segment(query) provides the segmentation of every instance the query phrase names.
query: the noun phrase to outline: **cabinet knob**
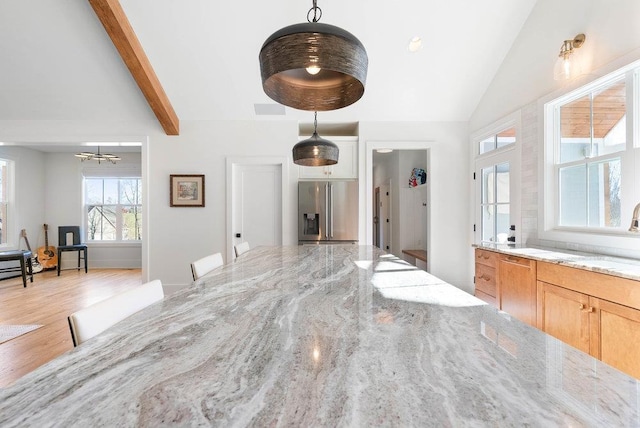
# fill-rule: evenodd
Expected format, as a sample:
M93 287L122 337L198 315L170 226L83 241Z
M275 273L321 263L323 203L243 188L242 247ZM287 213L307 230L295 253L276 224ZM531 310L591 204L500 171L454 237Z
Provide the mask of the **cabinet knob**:
M591 306L587 307L585 304L581 304L581 308L580 309L584 312L589 313L593 313L595 312L595 308Z

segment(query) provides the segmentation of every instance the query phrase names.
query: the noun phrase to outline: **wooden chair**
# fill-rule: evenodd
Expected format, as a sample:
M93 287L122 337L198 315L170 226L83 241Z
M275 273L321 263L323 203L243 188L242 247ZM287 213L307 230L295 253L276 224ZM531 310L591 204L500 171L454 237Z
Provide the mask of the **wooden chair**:
M234 246L236 257L238 257L243 254L250 250L250 246L249 245L246 241Z
M216 269L223 266L224 262L221 253L216 253L200 259L192 263L191 264L192 275L194 281Z
M68 320L74 345L77 346L89 339L101 333L117 323L152 304L164 298L163 288L160 280L155 280L119 294L80 310L69 316Z
M63 252L76 251L78 255L77 269L80 270L81 253L83 254L85 273L88 273L87 245L81 243L80 229L79 226L59 226L58 229L59 235L57 253L58 260L57 267L57 275L60 276L60 273L62 260L61 256ZM67 235L72 233L72 243L67 246Z

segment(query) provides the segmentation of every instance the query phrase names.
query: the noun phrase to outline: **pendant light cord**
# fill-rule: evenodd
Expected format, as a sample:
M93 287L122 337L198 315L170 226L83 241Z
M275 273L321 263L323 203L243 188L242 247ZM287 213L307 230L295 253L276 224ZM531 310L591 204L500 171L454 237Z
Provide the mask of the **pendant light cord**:
M317 111L315 111L314 114L314 134L317 134Z
M317 22L321 19L322 15L322 9L317 6L317 0L313 0L313 4L312 8L308 11L307 18L308 22L313 22L313 23ZM313 12L313 18L311 19L310 20L311 12Z

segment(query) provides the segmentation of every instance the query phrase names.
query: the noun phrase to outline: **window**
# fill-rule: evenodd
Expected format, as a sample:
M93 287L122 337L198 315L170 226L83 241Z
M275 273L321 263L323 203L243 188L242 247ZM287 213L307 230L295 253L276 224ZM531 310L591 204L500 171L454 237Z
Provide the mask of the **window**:
M10 207L13 191L14 178L13 177L13 162L5 159L0 159L0 245L9 245L9 235L6 231L10 230L8 226L10 219Z
M502 122L491 127L492 131L481 134L472 138L476 155L475 162L476 197L477 205L476 223L474 227L476 234L476 242L507 242L510 232L510 226L516 223L517 216L514 210L514 181L512 177L517 158L516 143L516 125L519 121L519 115L513 115Z
M87 239L91 241L141 241L142 229L142 195L140 178L85 178L85 206Z
M479 144L479 154L484 154L507 146L515 143L516 139L515 127L511 127L482 140Z
M509 162L499 164L490 166L482 169L481 192L482 196L481 209L481 236L483 242L506 242L508 236L510 224L510 183Z
M566 240L567 236L553 236L554 230L571 233L580 242L595 243L593 236L578 238L579 233L624 234L628 228L640 181L640 169L635 166L640 155L633 137L638 135L637 125L640 121L638 111L640 96L639 79L640 63L635 63L595 81L545 105L546 148L545 191L545 209L544 228L551 233L545 237ZM613 241L598 241L612 246Z
M557 130L558 159L556 163L556 175L559 179L559 226L580 227L621 227L621 160L620 153L626 150L626 85L624 80L612 82L556 107L558 117Z

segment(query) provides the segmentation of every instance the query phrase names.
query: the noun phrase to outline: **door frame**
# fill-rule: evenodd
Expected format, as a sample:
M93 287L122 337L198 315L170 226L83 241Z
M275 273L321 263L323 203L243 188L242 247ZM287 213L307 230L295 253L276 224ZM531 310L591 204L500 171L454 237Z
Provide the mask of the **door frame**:
M233 218L233 177L234 168L238 166L254 166L258 165L271 166L280 166L281 170L281 203L282 223L281 227L283 245L290 241L289 223L291 222L289 210L290 203L289 199L289 161L287 157L271 157L239 156L239 157L226 157L226 249L226 260L230 261L234 259L233 243L233 232L232 228Z

